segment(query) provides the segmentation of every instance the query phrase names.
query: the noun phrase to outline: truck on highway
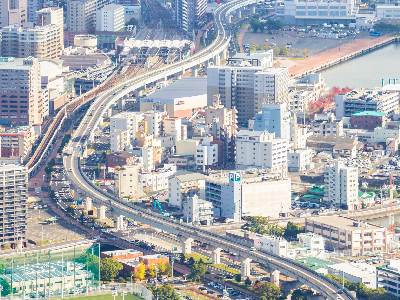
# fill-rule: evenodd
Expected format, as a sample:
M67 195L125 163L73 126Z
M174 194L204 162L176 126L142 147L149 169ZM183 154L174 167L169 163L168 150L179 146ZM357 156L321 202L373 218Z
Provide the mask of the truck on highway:
M64 155L68 155L66 156L71 155L72 155L73 151L73 147L69 147L65 150L67 151L64 151Z

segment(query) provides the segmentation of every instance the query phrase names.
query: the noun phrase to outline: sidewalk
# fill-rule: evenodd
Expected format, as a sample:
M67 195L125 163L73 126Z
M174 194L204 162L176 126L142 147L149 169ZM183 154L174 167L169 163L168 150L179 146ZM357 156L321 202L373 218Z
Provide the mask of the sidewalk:
M243 41L245 33L247 32L249 27L250 27L250 24L247 24L245 28L241 29L239 29L238 43L240 48L240 53L244 53L245 52L243 48Z
M200 47L200 40L203 35L203 31L209 27L213 22L214 21L211 21L205 25L200 29L202 30L199 30L197 35L195 39L195 53L196 53L201 50Z

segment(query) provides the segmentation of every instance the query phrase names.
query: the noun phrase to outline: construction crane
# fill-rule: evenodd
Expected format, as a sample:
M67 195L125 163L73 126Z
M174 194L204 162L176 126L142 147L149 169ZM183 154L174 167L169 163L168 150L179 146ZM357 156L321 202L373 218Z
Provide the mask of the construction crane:
M395 239L394 219L393 199L393 176L391 173L390 178L390 197L389 199L390 203L389 222L389 238L388 249L387 254L388 252L388 257L395 257L396 255L394 237Z
M161 214L167 217L171 216L167 213L164 213L162 209L161 204L158 199L154 198L153 197L154 203L154 211L155 211L157 206L159 207Z

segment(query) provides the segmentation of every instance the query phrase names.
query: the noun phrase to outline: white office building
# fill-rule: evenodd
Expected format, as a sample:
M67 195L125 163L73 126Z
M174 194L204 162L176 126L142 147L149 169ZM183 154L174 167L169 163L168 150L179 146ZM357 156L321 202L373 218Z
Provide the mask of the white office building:
M177 171L176 165L172 164L165 164L163 169L157 171L159 172L154 172L143 170L142 169L138 176L139 184L139 188L144 189L151 192L155 191L168 190L169 177L173 176Z
M267 131L256 131L242 130L237 134L236 141L236 164L237 168L246 169L244 168L252 167L268 169L273 172L276 172L286 176L287 172L287 143L285 139L275 138L275 133L271 133Z
M185 221L189 223L207 225L211 225L213 220L213 207L212 203L199 198L196 194L192 197L189 197L184 200L182 205L183 207L183 213Z
M358 167L350 167L346 166L342 160L335 160L325 169L324 180L325 189L324 200L329 202L338 208L343 207L350 210L356 209L360 205L358 199Z
M361 282L365 284L368 288L375 289L377 286L377 269L376 267L366 263L351 263L348 262L344 263L340 263L326 266L328 267L328 273L340 278L343 277L348 280L352 282Z
M382 18L389 19L399 19L400 17L400 7L393 4L377 4L376 7L376 17L380 19Z
M287 154L288 158L288 171L291 172L301 172L307 169L313 168L313 164L312 159L315 153L315 151L311 149L296 149L294 150L289 150Z
M70 31L84 31L96 28L96 0L73 0L67 2L67 29Z
M109 4L100 9L96 11L97 29L99 31L118 31L125 26L125 10L124 6L120 5L113 4Z
M377 267L377 287L382 287L388 292L393 294L399 298L400 296L400 259L386 259L386 267L385 265Z
M202 143L196 146L196 165L198 169L202 169L204 170L209 167L218 165L218 145L216 144L211 144L212 138L211 136L206 136L205 138L204 136Z
M118 197L130 197L132 201L138 200L138 175L139 167L136 165L127 165L114 170L115 175L114 180L115 178L115 189Z
M324 0L317 2L310 2L303 0L292 0L286 1L280 0L275 2L276 17L281 20L286 24L303 25L322 24L349 24L351 21L356 19L356 15L358 12L358 7L355 0L350 0L330 1Z

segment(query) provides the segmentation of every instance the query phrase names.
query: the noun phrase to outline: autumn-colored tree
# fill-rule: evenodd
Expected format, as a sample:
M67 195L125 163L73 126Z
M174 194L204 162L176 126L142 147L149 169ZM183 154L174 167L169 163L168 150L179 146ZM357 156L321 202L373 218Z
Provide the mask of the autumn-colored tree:
M146 267L144 265L142 261L141 261L135 274L135 277L140 278L138 279L143 280L145 276Z

